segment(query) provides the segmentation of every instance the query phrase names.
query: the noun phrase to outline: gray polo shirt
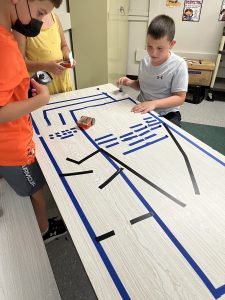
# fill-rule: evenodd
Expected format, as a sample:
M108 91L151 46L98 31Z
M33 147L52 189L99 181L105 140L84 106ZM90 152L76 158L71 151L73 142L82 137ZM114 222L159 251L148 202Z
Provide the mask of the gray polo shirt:
M166 98L172 96L173 93L183 91L187 92L188 86L188 70L187 65L184 59L177 55L172 52L167 61L162 64L158 66L153 66L151 63L151 58L148 56L144 57L140 63L139 74L140 93L137 99L141 102L148 100L152 100ZM159 114L164 115L170 112L180 111L178 106L176 107L162 108L154 110Z

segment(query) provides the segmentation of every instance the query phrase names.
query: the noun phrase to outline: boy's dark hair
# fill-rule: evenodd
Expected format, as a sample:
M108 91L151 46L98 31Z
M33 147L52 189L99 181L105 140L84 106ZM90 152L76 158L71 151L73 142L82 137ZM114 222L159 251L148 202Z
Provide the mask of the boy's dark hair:
M60 4L61 6L62 0L50 0L53 4L55 8L59 8Z
M152 36L153 38L157 40L167 36L169 41L171 41L174 39L175 31L175 25L174 20L170 17L166 15L159 15L153 19L150 24L148 28L147 34Z
M63 0L50 0L50 2L52 2L55 8L59 8L59 7L61 4ZM35 0L30 0L31 2ZM44 0L39 0L42 1Z

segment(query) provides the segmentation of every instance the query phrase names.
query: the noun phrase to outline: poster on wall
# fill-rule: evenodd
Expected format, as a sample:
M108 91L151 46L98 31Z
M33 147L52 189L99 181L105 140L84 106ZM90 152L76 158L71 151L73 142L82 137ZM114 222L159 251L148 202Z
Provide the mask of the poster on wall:
M221 21L225 21L225 0L223 0L222 3L220 12L219 17L219 19L217 20Z
M203 0L185 0L184 2L184 6L182 20L183 21L199 22L200 18L201 11Z
M181 5L181 3L177 0L166 0L166 6L169 7L177 7Z

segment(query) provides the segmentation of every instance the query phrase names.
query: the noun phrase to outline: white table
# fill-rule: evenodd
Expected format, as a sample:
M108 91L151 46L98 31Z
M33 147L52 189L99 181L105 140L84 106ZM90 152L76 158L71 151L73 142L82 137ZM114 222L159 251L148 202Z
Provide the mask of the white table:
M153 113L143 115L130 112L135 102L127 95L119 92L115 86L109 84L56 95L47 106L32 113L35 131L35 141L37 145L37 157L59 209L63 217L92 284L99 299L206 299L225 298L225 158L220 154L181 129ZM83 115L96 118L96 124L84 132L77 127L76 121Z
M0 179L0 266L0 300L41 300L39 299L57 300L61 299L55 280L38 225L31 202L30 197L21 197L16 194L4 179Z

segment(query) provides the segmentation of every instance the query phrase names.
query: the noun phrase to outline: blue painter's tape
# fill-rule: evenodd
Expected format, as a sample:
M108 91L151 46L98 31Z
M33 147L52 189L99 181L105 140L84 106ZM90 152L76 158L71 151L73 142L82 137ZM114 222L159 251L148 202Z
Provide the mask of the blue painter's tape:
M156 122L156 120L158 124L158 120L154 119L152 119L148 121L147 119L146 123L150 124Z
M103 136L95 139L95 141L101 140L105 138L107 138L111 136L113 136L113 134L110 134Z
M106 145L106 148L110 148L119 144L119 142L114 143L109 145Z
M51 126L51 123L47 116L47 112L45 109L43 112L43 116L48 126Z
M136 132L142 131L143 130L147 128L147 126L144 126L144 127L134 130Z
M152 126L156 126L157 125L162 124L162 122L157 122L153 124L148 124L148 127L152 128Z
M196 143L195 142L191 140L183 134L182 133L178 131L170 125L167 124L167 125L171 130L172 131L174 132L180 136L185 140L187 141L202 152L217 162L223 166L225 166L225 161L223 161L218 158L204 149ZM159 120L160 121L161 121L159 117L155 116L155 118Z
M154 117L151 116L143 118L143 120L148 120L153 118Z
M139 199L149 212L153 213L153 217L158 224L171 241L198 275L199 277L214 297L217 298L221 296L223 291L225 295L225 288L223 285L220 289L219 292L215 288L209 279L194 260L169 229L156 213L146 200L141 194L138 190L128 178L123 171L122 173L120 174L137 197ZM109 157L107 157L103 152L102 154L113 166L117 171L119 168L113 160ZM87 139L98 149L98 147L95 143L87 133L88 132L83 132ZM76 121L76 118L73 114L72 116Z
M128 127L132 129L140 126L143 126L142 122L141 124L140 122L139 124Z
M121 139L125 137L129 136L133 134L133 132L130 132L126 134L120 136Z
M167 138L168 138L167 134L166 136L160 138L153 141L149 142L144 145L138 147L127 151L123 153L123 155L127 155L134 152L146 147L150 146L151 145L161 141Z
M32 124L36 134L39 135L40 135L39 129L38 128L31 114L30 115L32 122Z
M82 99L91 98L99 96L102 96L102 92L101 94L97 94L89 96L82 97L70 99L60 101L49 103L46 105L49 106L54 105L60 103L61 105L61 103L74 101Z
M129 146L132 146L145 141L143 140L145 139L141 139L141 140L136 141L129 144Z
M69 104L61 106L50 108L43 111L49 111L56 110L62 108L73 106L77 106L81 104L88 103L101 100L108 99L105 97L101 97L103 98L94 99L86 101L84 101L76 103Z
M126 182L137 197L143 204L149 212L153 213L153 217L158 224L174 245L176 247L196 273L211 293L215 298L218 298L225 294L225 285L222 286L216 289L206 275L181 244L169 229L163 222L152 208L141 194L127 177L124 172L121 172L121 176ZM205 150L197 144L172 127L167 125L169 128L202 152L211 158L216 162L225 167L225 162L224 162ZM109 260L107 256L105 261L105 254L106 255L103 248L103 257L100 253L102 259L106 266L109 272L111 277L114 276L115 271ZM124 287L119 278L119 288L114 279L113 280L123 299L130 299L129 295L127 294L126 290L123 296ZM67 190L72 202L74 203L74 197L77 203L77 201L67 182L65 181L64 187ZM55 168L57 173L60 173L61 171L56 169L58 166L53 157L51 153L52 152L48 153L49 150L48 147L46 151ZM119 168L115 162L104 154L102 154L114 167L117 171ZM98 149L98 147L96 144L85 131L83 133L90 142ZM126 98L131 100L132 102L136 103L132 98ZM86 216L80 219L84 222ZM154 118L161 120L154 115L153 115ZM122 291L119 290L122 284ZM66 179L61 178L62 182ZM70 191L73 194L70 197ZM113 270L111 274L111 266ZM94 244L93 237L91 237ZM118 276L116 273L116 280ZM75 116L72 117L76 120ZM74 205L76 209L76 204L74 204Z
M65 177L60 177L60 181L61 180L63 185L75 207L93 243L100 256L106 267L116 287L122 298L122 299L129 300L131 299L129 295L121 281L106 253L100 243L96 241L96 235L92 227L83 211L76 198L67 181ZM43 137L39 137L40 140L47 154L55 169L57 174L62 174L62 172L57 163L55 159L47 145Z
M132 136L128 138L123 139L122 142L125 142L133 139L138 137L139 136L135 135L133 136Z
M150 128L151 131L161 128L161 125L153 127Z
M74 134L72 134L65 136L61 137L61 139L66 139L74 136Z
M117 102L120 102L127 100L128 99L120 99L122 100L118 100L115 102L116 101L103 102L105 103L88 106L86 106L76 109L70 110L70 114L71 113L75 111L79 111L82 110L89 108L98 107L111 104L115 104Z
M98 145L100 145L110 142L117 140L117 138L111 138L113 139L105 140L103 141L98 143Z
M151 132L148 130L145 131L139 134L139 136L142 136Z
M102 94L106 96L106 97L112 99L115 103L117 100L111 96L106 92L102 92Z
M156 136L156 134L152 134L146 137L143 138L146 140L152 138Z
M62 114L60 113L58 113L58 114L63 125L66 125L66 123L64 119Z

